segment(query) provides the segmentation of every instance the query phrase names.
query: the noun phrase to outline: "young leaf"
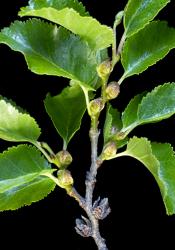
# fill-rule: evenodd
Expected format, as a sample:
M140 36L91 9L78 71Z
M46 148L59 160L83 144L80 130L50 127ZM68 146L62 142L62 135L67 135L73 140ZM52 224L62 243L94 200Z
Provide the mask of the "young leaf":
M146 26L143 30L141 30L126 41L122 53L121 58L123 67L125 71L122 79L124 79L135 74L139 74L146 70L150 66L151 66L164 57L168 54L171 49L175 48L175 29L168 27L166 22L159 21L155 21Z
M4 43L11 47L14 50L23 53L27 62L29 69L38 74L43 74L61 76L90 84L94 83L94 80L97 76L96 70L97 62L96 55L88 46L86 42L82 41L79 37L72 34L68 31L63 28L59 28L55 25L46 23L40 20L36 19L32 19L26 22L21 22L17 21L8 28L3 29L0 34L0 43Z
M49 94L46 98L44 102L46 110L52 121L56 129L59 134L63 139L64 143L64 145L66 148L70 140L73 136L77 130L79 130L81 124L81 120L86 109L86 105L84 96L83 92L79 86L77 85L73 85L73 86L65 88L61 93L56 96L52 97Z
M170 144L163 144L151 143L145 138L139 138L135 137L131 139L128 144L126 151L121 153L122 156L126 155L133 157L143 163L151 173L152 173L158 184L161 192L166 209L167 214L171 215L175 213L175 156Z
M111 106L111 104L108 104L107 110L106 113L106 117L104 125L103 133L104 141L104 145L108 143L110 141L112 141L116 143L117 149L118 149L126 145L128 140L127 138L121 139L123 140L118 140L115 138L114 137L115 134L120 131L122 127L122 123L119 111Z
M161 121L161 120L166 119L175 114L175 83L166 83L166 84L156 87L153 91L149 93L140 100L137 96L134 99L128 106L124 112L122 118L123 123L123 127L121 131L127 135L127 134L137 126L143 124ZM135 101L136 106L132 106L132 102L133 104L135 99ZM138 98L138 103L137 101Z
M114 134L122 128L122 124L119 111L111 106L111 104L108 104L107 110L106 113L106 117L104 125L103 133L104 137L104 143L107 143L113 135Z
M46 7L52 7L58 10L60 10L66 8L66 7L71 8L77 11L81 16L85 16L89 14L88 13L82 3L77 0L43 0L37 1L39 0L30 0L29 2L29 6L21 8L21 13L24 9L24 11L29 11L35 9L40 9Z
M123 127L128 127L132 124L137 120L137 114L138 106L142 99L144 95L144 93L136 95L132 100L131 98L131 100L122 114L122 117Z
M159 162L159 166L158 175L156 178L161 180L162 185L160 185L160 188L163 199L166 209L166 211L168 215L175 214L175 155L172 148L170 144L164 144L152 143L152 150L154 155L155 155Z
M30 16L41 17L60 25L64 27L74 33L80 36L86 41L88 42L91 47L92 48L96 50L103 49L108 47L112 44L113 40L113 32L111 28L105 25L101 25L97 20L91 17L87 16L83 16L78 13L75 9L67 7L62 9L58 8L54 4L50 4L50 1L42 1L42 3L38 5L32 3L38 2L35 0L28 4L30 5L25 8L22 8L22 9L19 13L20 16Z
M53 171L47 161L43 158L38 150L31 146L23 145L19 145L21 146L11 148L0 155L0 211L17 209L25 205L29 205L33 202L39 201L45 197L53 190L55 186L54 182L43 174L54 172Z
M37 124L35 120L29 115L23 112L18 108L16 106L12 105L12 102L2 97L0 97L0 138L5 140L12 141L26 141L33 142L37 140L40 135L40 129Z
M145 27L149 22L153 20L160 10L164 8L170 1L171 0L151 0L153 1L147 0L129 0L125 10L124 21L125 32L127 37L128 37L136 33L141 29Z

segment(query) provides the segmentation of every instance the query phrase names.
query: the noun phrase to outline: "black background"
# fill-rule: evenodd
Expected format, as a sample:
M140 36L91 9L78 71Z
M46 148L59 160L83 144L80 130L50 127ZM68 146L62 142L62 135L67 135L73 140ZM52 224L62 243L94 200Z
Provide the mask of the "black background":
M152 176L143 165L131 158L122 158L110 162L106 162L99 172L98 177L98 185L95 191L95 197L99 194L103 197L108 196L112 210L108 218L101 223L101 228L102 234L106 237L110 250L119 249L134 249L153 248L157 249L165 244L167 249L174 244L175 216L166 216L164 207L158 187ZM23 249L31 247L33 249L73 249L78 250L89 249L97 249L91 239L84 239L77 235L74 230L74 220L83 213L74 200L66 196L65 191L58 188L56 190L45 199L28 207L22 208L16 211L9 211L0 213L0 235L1 249ZM60 92L62 88L66 86L68 81L62 78L35 75L27 69L23 56L19 53L11 51L6 45L0 46L0 94L12 99L20 106L24 108L38 121L43 132L40 139L47 142L56 152L60 150L62 146L62 142L44 111L43 100L48 92L54 95ZM129 78L122 84L120 97L112 104L122 111L132 97L136 94L146 90L151 90L156 86L165 82L172 82L175 78L174 72L175 68L175 56L174 51L171 51L166 58L150 68L145 72L138 76ZM82 194L84 193L84 180L86 171L90 163L90 145L88 136L89 120L86 115L83 120L83 125L70 144L69 149L73 156L74 160L71 168L75 181L75 185ZM134 130L131 135L144 136L154 141L169 142L175 146L174 137L174 116L168 120L163 121L157 124L145 125ZM114 1L110 0L102 2L97 0L91 1L83 1L92 15L102 23L112 26L115 15L119 10L123 9L127 1L123 0ZM17 19L17 12L21 6L27 5L27 1L19 0L14 1L4 1L0 8L0 28L7 26L14 20ZM168 20L170 26L175 26L175 21L173 16L175 12L175 3L171 2L155 19ZM111 80L118 80L122 73L122 67L117 65L115 71L111 77ZM0 141L0 150L2 151L13 144L8 142ZM119 28L118 35L122 35L122 28Z

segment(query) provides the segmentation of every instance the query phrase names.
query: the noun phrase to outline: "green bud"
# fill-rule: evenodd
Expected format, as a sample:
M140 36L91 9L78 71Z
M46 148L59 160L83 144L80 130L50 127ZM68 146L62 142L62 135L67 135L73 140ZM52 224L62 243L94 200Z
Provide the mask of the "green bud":
M74 182L72 177L70 171L63 169L65 170L58 170L57 172L57 176L59 184L60 187L64 188L68 188L68 187L73 185L73 181Z
M115 156L117 151L117 147L115 142L110 142L106 144L103 150L102 154L102 158L103 160L107 160L111 159L114 155Z
M111 63L111 61L109 60L107 60L103 62L98 66L97 67L97 72L100 78L106 78L110 73L112 68Z
M107 100L115 99L119 94L120 92L120 85L116 82L112 82L110 83L109 83L105 91Z
M114 136L115 140L123 140L126 136L125 132L119 132L115 135Z
M64 167L64 168L71 164L72 160L72 156L71 155L68 151L64 150L61 151L56 154L56 156L60 165L60 167Z
M115 17L115 21L116 25L120 24L124 15L124 11L121 11L117 13Z
M104 104L102 98L98 98L93 100L89 103L90 114L93 116L95 116L101 112L104 107Z

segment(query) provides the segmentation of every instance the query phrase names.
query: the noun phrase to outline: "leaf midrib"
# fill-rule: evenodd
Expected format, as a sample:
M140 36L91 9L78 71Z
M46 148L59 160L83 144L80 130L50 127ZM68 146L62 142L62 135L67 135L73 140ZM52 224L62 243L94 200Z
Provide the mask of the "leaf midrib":
M160 52L165 50L166 48L167 50L168 51L164 53L167 53L172 49L167 47L169 46L164 46L162 47L161 48L156 50L156 54L155 52L149 53L147 53L147 56L144 55L138 58L140 59L138 60L134 63L131 64L135 66L131 67L129 67L130 69L125 72L124 75L126 76L130 74L130 72L132 72L134 67L134 69L136 68L137 70L139 63L140 65L143 61L144 62L149 59L149 57L153 56L151 55L159 54ZM159 58L157 58L157 60L150 65L150 63L147 68L154 64L158 61L159 61ZM140 71L139 73L141 73Z
M130 20L128 24L128 27L125 32L127 33L128 29L129 29L131 24L133 20L137 15L140 11L141 10L143 9L146 4L146 2L144 3L142 3L141 7L142 5L142 8L138 8L132 17L131 19L130 17ZM139 30L143 28L147 25L148 22L149 24L149 21L145 23L145 25L141 28ZM134 34L133 32L132 34Z
M79 81L81 80L77 78L73 75L66 71L62 68L60 67L55 63L51 61L47 58L45 57L41 54L37 52L30 46L31 47L26 46L18 41L18 42L13 38L11 37L12 40L16 42L14 43L20 44L24 49L24 50L28 51L27 50L30 52L26 52L26 55L25 54L25 53L23 50L22 53L21 51L17 49L18 52L20 52L25 56L27 56L28 56L27 53L32 53L36 55L38 57L40 57L48 63L49 63L55 67L61 70L65 75L69 75L71 79L77 80ZM4 35L8 38L10 37L5 34ZM9 44L5 42L4 42L7 46Z

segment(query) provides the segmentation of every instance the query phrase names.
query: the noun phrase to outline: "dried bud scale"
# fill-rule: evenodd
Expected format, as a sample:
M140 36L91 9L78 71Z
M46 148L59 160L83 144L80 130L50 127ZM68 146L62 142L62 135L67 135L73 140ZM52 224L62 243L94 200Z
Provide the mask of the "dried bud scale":
M76 225L75 229L77 233L83 237L88 237L92 236L92 230L90 221L86 218L82 216L82 219L76 219Z
M93 215L94 215L96 219L101 220L105 219L109 214L111 211L110 206L109 208L108 198L105 198L101 200L100 197L94 202L93 207Z

